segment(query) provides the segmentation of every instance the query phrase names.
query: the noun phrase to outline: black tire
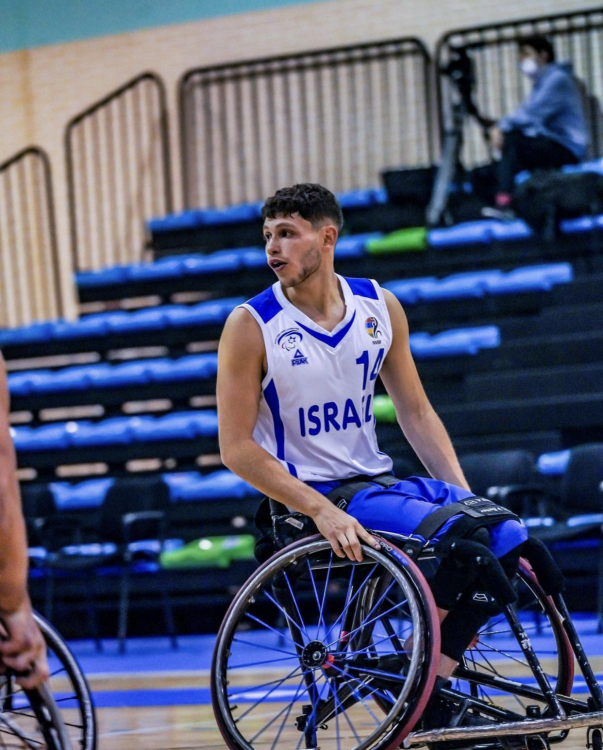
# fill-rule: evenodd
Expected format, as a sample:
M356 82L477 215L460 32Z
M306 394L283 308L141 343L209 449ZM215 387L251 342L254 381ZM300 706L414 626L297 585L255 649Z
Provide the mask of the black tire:
M364 563L360 565L335 557L328 542L319 536L291 545L262 565L241 588L231 605L218 634L212 668L212 699L216 721L230 750L251 750L260 735L262 746L286 750L304 747L386 750L397 747L416 722L431 691L439 657L439 632L433 600L421 574L406 556L385 542L379 551L363 546ZM279 710L267 704L275 700L284 706ZM280 630L279 618L289 626ZM411 632L414 640L406 646ZM259 670L269 668L270 676Z
M35 747L48 750L96 750L96 717L89 687L78 663L59 634L47 620L35 612L34 617L46 642L49 660L50 676L48 683L35 690L23 690L10 672L0 676L0 734L6 741L6 736L12 734L8 747ZM20 736L27 738L30 744L26 743Z

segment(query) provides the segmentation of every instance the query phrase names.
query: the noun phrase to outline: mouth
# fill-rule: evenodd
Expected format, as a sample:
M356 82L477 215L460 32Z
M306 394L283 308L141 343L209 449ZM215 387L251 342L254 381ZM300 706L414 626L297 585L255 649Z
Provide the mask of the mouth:
M284 261L277 259L271 259L269 262L271 269L277 272L283 268L287 265Z

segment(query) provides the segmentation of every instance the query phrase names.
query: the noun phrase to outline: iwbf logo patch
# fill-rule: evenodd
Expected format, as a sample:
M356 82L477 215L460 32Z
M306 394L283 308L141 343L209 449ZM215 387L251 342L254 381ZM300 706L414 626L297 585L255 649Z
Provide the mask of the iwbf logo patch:
M379 330L377 318L373 316L366 318L365 325L365 329L369 336L373 339L373 343L377 344L381 343L381 331Z

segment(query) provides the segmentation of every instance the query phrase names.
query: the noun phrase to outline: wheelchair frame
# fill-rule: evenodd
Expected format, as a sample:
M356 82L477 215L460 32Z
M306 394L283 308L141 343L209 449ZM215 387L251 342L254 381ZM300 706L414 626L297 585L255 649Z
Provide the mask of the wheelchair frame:
M547 609L547 617L555 619L568 673L560 686L552 686L513 605L514 592L495 557L483 546L483 552L469 562L483 567L487 574L484 578L492 584L490 591L505 618L537 685L533 687L501 676L473 673L461 664L454 676L470 683L471 694L460 693L452 688L444 688L441 693L458 704L461 719L469 711L487 715L492 721L482 726L453 726L427 730L414 727L429 699L433 687L439 652L439 624L430 644L423 643L422 648L431 649L431 662L416 687L415 703L408 699L396 701L394 706L406 712L401 731L395 722L371 742L371 735L356 748L393 748L402 745L407 748L438 743L438 749L453 741L488 747L504 745L506 738L523 737L530 750L537 750L565 740L571 728L588 727L587 747L602 750L603 694L584 651L559 587L554 583L562 578L548 554L536 554L533 560L522 560L522 577L535 588L534 598ZM313 670L321 669L323 673L337 660L319 640L313 641L301 649L304 640L300 625L304 622L287 580L294 606L288 614L284 608L286 622L300 660L305 681L313 701L295 721L301 736L296 748L301 748L302 734L307 748L318 748L317 728L327 728L326 722L347 711L346 703L353 705L351 689L339 706L331 700L321 702L316 689ZM226 695L228 659L229 616L247 599L253 601L261 586L253 584L270 565L277 566L284 556L301 555L322 540L322 550L329 544L318 535L291 544L262 565L237 594L218 634L212 669L212 699L218 725L230 750L246 750L254 745L236 738L236 721L230 724L227 715L230 709ZM424 609L423 616L434 621L435 605L429 587L416 565L398 546L409 540L398 534L373 532L381 543L381 550L407 573L412 572ZM544 703L544 712L537 706L528 706L525 715L495 706L480 698L478 693L480 685ZM585 702L564 694L573 682L573 659L574 655L584 678L589 694ZM371 697L385 713L390 706L378 689L371 692L364 689L364 696ZM363 566L370 558L371 550L363 545L366 560L358 564L345 560L334 563L343 566ZM357 613L350 608L347 613L352 634L358 620ZM417 560L422 563L434 557L433 550L426 547ZM399 679L400 684L414 680L412 658L406 676ZM342 622L341 631L347 633L348 624ZM377 667L375 681L382 674Z

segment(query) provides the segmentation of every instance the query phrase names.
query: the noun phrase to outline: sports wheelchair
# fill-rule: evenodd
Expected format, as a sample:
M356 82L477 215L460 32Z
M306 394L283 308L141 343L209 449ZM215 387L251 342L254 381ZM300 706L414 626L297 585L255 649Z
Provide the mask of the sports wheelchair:
M48 750L95 750L97 734L95 713L90 690L82 670L60 635L52 625L35 612L34 618L39 626L47 646L50 675L48 683L35 690L24 690L16 683L14 674L9 671L0 675L0 748L10 748Z
M478 566L481 583L492 595L491 617L463 656L449 684L439 691L455 709L447 726L424 728L421 718L434 688L440 652L440 632L436 607L427 581L437 567L437 547L425 545L415 555L408 547L409 538L398 534L371 532L380 541L380 550L363 545L362 563L339 558L321 535L304 536L306 529L297 514L273 515L276 547L283 546L276 531L279 521L299 526L301 538L285 546L260 565L235 596L218 633L213 658L211 684L214 713L223 737L230 750L390 750L425 745L432 750L479 747L494 750L545 750L566 739L571 729L587 728L586 747L603 749L603 696L563 599L563 578L544 545L529 539L515 579L510 583L496 558L481 544L479 555L453 543L449 549L459 565ZM575 660L582 673L587 697L573 697Z

